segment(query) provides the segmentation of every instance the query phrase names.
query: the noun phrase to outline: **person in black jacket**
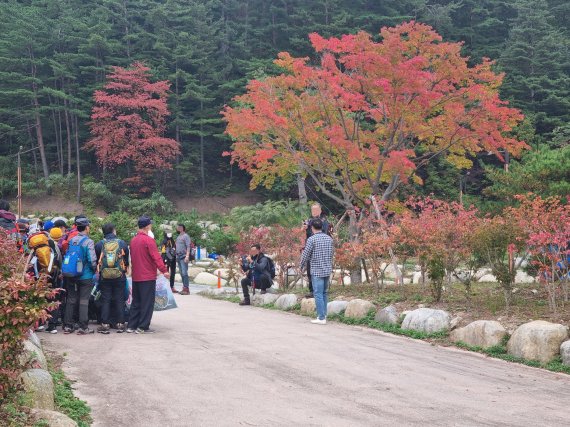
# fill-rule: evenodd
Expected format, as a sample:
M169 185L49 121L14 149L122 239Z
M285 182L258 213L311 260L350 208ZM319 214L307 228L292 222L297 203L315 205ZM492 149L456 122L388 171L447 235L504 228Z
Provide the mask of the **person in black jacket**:
M314 220L319 219L322 224L322 232L325 234L330 235L330 225L322 211L321 205L315 202L311 207L311 216L308 220L304 221L304 225L306 230L306 241L313 235L313 229L312 225ZM313 290L311 274L311 268L310 263L307 263L306 270L308 278L309 293L304 297L309 298L313 298Z
M261 289L261 294L265 294L267 289L271 287L272 283L270 271L270 260L262 253L260 244L253 244L250 249L250 254L246 257L242 257L242 270L246 273L246 277L241 282L244 296L244 300L239 305L251 305L249 291L249 287L252 286L256 289Z
M112 318L115 322L117 332L122 333L125 329L124 316L125 298L126 274L129 264L129 249L127 244L122 240L117 238L115 227L112 223L108 223L101 227L105 238L95 245L95 250L98 262L99 280L99 289L101 292L101 316L102 324L98 329L98 333L109 334ZM105 265L103 258L106 254L104 252L104 246L106 242L112 242L117 241L119 248L116 254L120 256L121 261L120 265L116 265L120 272L120 277L114 278L107 278L101 277L105 274L102 270Z
M163 261L167 267L170 274L170 286L173 293L178 293L174 286L175 281L176 267L177 263L176 252L176 244L171 232L170 234L165 232L164 237L162 241L160 246L160 250Z

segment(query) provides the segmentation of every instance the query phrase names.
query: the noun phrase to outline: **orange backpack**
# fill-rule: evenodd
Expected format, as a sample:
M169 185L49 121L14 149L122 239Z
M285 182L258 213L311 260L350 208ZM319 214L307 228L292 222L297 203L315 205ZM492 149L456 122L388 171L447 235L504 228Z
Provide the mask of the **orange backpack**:
M55 254L49 243L49 237L43 232L39 232L33 234L28 237L28 248L32 250L32 261L35 257L37 260L37 265L33 266L37 270L36 273L44 272L50 274L52 273L54 266Z

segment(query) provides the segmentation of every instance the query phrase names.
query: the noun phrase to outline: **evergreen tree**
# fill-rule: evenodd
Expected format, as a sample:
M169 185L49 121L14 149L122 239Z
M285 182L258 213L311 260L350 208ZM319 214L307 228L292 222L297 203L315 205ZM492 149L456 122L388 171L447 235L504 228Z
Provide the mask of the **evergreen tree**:
M499 62L500 68L506 72L503 94L512 100L514 105L533 115L536 123L537 133L543 135L551 132L554 128L570 121L570 43L567 37L553 25L553 17L548 8L548 3L544 0L516 0L517 16L513 23L509 38Z

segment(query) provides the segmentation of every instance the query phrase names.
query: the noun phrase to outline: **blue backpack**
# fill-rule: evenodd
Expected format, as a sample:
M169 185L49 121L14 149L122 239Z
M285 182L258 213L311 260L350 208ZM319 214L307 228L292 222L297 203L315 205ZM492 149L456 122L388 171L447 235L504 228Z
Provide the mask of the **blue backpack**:
M65 277L74 278L80 277L82 275L84 268L85 255L84 250L82 246L83 242L89 237L85 236L77 242L70 242L68 249L63 259L62 272Z

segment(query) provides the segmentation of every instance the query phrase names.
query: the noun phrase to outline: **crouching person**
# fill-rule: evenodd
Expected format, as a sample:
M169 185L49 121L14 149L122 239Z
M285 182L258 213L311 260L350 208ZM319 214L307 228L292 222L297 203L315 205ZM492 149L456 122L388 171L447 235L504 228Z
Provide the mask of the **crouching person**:
M267 289L271 287L272 283L271 274L271 262L269 258L262 253L260 244L253 244L250 249L250 254L246 257L242 257L242 269L246 276L241 282L243 291L244 299L239 305L250 305L249 287L251 286L255 289L261 289L261 294L265 294Z

